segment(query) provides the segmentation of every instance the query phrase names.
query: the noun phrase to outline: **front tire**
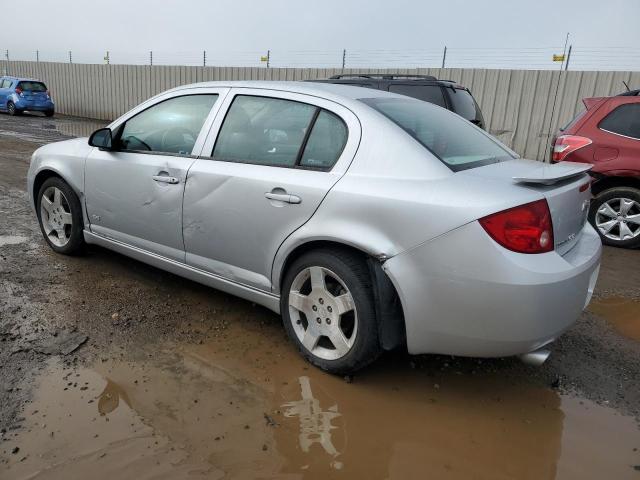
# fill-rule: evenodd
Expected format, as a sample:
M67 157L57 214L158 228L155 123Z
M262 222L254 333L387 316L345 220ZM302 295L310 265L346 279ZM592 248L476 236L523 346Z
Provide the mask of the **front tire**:
M640 247L640 190L630 187L615 187L603 191L596 196L591 203L589 214L589 221L598 232L604 244L612 246L627 248L635 248Z
M8 101L7 104L7 110L10 116L15 116L19 115L23 112L19 110L12 101Z
M287 271L282 287L281 312L285 328L290 339L309 362L333 374L350 374L373 362L382 353L379 341L371 276L363 258L345 250L329 249L308 252L296 260Z
M71 187L59 177L51 177L42 184L37 195L36 211L42 233L49 246L56 252L61 254L70 255L81 252L84 247L83 226L83 216L80 201Z

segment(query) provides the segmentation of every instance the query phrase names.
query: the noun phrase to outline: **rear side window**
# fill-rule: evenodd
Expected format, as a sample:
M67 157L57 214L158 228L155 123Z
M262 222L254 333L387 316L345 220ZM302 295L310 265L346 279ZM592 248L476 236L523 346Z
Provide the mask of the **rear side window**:
M450 168L454 171L458 171L504 161L514 158L511 153L499 143L461 117L449 111L432 106L427 103L409 99L372 98L360 100L384 115L403 129Z
M452 88L449 91L449 97L452 104L452 110L464 118L471 121L476 121L480 120L480 117L476 103L471 94L466 89Z
M218 98L218 94L203 94L176 97L163 101L150 107L128 120L120 130L118 145L118 149L122 151L149 152L159 152L172 154L187 155L191 154L197 138L212 107Z
M606 131L633 138L640 139L640 104L628 104L619 106L605 117L600 123L599 128Z
M394 84L389 86L389 91L393 93L401 94L441 106L446 108L446 105L443 93L441 87L436 85L410 85Z
M17 87L27 92L46 92L47 88L45 84L41 82L26 81L22 81L18 83Z
M332 113L325 111L321 111L317 117L312 129L300 162L301 166L324 169L328 169L332 167L340 156L347 140L347 127L339 117Z
M346 142L347 133L346 126L336 115L309 104L283 99L256 96L238 95L234 100L226 116L215 144L212 155L215 160L238 162L279 167L294 167L299 166L318 169L330 169L338 158Z
M0 88L8 88L11 86L12 82L10 79L4 79L0 84Z

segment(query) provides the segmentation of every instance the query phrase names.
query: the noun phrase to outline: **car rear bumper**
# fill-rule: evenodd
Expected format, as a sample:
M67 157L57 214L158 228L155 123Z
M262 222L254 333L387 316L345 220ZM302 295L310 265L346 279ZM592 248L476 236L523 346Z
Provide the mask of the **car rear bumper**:
M491 239L477 222L473 222L387 260L383 267L398 290L404 312L409 353L435 353L465 356L494 357L517 355L533 351L554 340L574 323L591 298L598 274L602 247L598 235L589 224L585 225L575 246L562 256L555 252L531 255L515 253L500 246Z
M17 109L27 111L49 111L54 110L55 106L53 102L49 101L45 102L31 102L24 100L20 100L14 103Z

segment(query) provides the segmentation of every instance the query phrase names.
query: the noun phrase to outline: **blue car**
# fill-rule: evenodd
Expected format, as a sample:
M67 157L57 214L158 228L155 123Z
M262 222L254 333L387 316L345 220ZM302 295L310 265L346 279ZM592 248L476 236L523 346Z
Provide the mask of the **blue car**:
M49 117L54 116L55 106L50 94L45 84L38 80L5 76L0 78L0 110L8 112L11 115L19 115L26 111L40 111Z

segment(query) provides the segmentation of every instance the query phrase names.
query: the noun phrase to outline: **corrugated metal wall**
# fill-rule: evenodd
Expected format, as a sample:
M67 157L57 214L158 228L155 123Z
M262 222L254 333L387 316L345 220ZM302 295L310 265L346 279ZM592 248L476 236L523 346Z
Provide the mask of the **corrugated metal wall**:
M490 132L524 157L543 160L548 152L548 134L567 122L582 108L581 98L610 95L624 91L623 80L633 88L640 88L640 72L571 71L565 72L542 70L432 69L358 69L357 72L427 74L456 81L470 88L481 107ZM230 67L161 66L75 64L42 62L0 61L0 72L38 78L46 82L53 93L59 113L106 120L114 119L149 97L175 86L203 81L220 80L301 80L327 77L339 73L352 73L357 70ZM558 88L557 101L552 119L552 112L556 88Z

